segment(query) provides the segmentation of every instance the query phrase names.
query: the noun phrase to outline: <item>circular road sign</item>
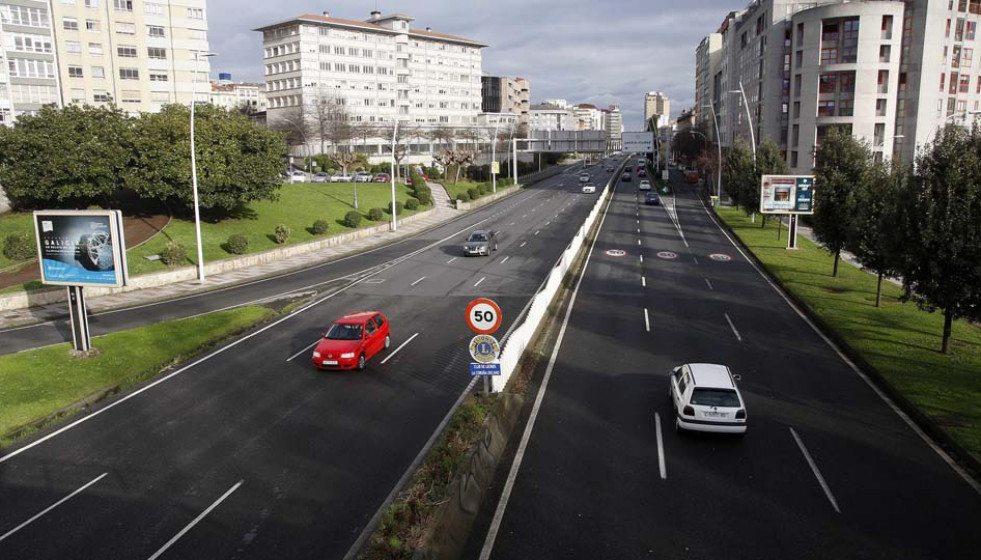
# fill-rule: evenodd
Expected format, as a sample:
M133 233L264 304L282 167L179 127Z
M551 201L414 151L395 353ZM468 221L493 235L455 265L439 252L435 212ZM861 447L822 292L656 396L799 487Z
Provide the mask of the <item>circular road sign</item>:
M670 251L662 251L657 253L657 257L664 259L671 260L675 259L679 256L675 253Z
M472 338L469 346L470 354L474 360L480 363L490 363L499 358L500 354L500 346L497 340L493 336L480 334Z
M709 257L710 259L721 262L728 262L732 260L731 256L724 254L720 254L710 254Z
M472 331L478 334L491 334L500 328L502 321L502 312L500 308L494 301L484 298L478 298L470 303L466 310L466 320L469 327Z
M612 249L604 251L606 252L604 253L609 256L616 257L622 257L627 255L626 251L617 249Z

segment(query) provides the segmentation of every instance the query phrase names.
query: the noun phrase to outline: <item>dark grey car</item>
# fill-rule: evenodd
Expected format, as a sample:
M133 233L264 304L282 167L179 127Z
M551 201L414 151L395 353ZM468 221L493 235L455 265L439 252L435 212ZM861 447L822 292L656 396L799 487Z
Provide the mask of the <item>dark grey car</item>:
M463 247L465 256L489 256L492 251L496 251L498 247L497 232L488 230L476 230L470 234Z

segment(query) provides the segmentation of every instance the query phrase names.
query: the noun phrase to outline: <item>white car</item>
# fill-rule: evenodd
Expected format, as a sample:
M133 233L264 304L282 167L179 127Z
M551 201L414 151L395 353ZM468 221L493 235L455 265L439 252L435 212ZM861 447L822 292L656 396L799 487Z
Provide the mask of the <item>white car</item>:
M676 417L676 428L679 432L688 430L723 433L744 434L747 428L747 414L745 404L729 368L723 365L700 363L680 365L674 369L670 377L669 392Z
M591 176L587 173L581 173L579 176L579 182L582 183L586 183L590 181L591 180Z
M331 183L348 182L354 182L354 176L347 174L341 173L337 173L331 177Z
M647 180L641 180L639 184L638 189L642 191L650 191L651 189L651 185L649 181Z
M308 182L309 179L305 173L301 171L294 170L287 173L287 181L290 183L301 183Z
M588 184L583 185L582 188L582 193L585 194L593 194L597 191L595 185L586 183Z
M373 178L372 174L364 172L359 172L354 175L353 180L355 182L372 182Z

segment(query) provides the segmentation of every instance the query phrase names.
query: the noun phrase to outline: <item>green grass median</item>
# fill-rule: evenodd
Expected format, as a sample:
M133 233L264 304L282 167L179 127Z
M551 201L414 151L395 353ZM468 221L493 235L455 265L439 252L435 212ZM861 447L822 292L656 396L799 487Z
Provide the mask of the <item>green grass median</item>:
M963 320L954 322L950 354L940 353L943 325L943 314L920 311L915 304L900 302L901 288L884 282L882 308L875 308L876 277L843 262L837 279L832 277L833 258L828 252L807 239L798 236L798 251L786 250L787 231L785 226L778 241L776 220L770 220L766 228L761 228L759 220L754 224L739 210L727 207L718 209L719 215L788 291L805 304L829 327L870 365L893 387L976 458L981 459L981 329Z
M30 432L30 427L55 419L61 412L69 414L76 403L126 388L153 376L165 367L185 360L202 350L274 316L276 312L266 307L250 306L113 333L93 339L93 347L102 354L97 357L81 359L70 356L71 344L60 344L0 357L0 448L8 445L18 437Z

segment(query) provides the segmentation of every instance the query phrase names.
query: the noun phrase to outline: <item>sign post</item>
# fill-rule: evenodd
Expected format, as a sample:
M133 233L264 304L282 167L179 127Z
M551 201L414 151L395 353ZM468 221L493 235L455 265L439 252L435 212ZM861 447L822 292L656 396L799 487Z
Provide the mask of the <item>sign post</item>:
M789 232L787 249L797 249L797 239L798 216L802 214L814 214L814 176L808 175L762 175L760 210L761 214L785 214L789 216L788 225Z
M474 361L470 365L471 376L482 376L484 380L484 393L490 393L490 375L501 375L501 371L499 359L501 350L499 342L491 334L495 332L500 328L502 321L502 313L500 307L492 300L485 298L477 298L468 305L466 311L466 319L468 327L477 335L470 340L469 347L470 354Z

